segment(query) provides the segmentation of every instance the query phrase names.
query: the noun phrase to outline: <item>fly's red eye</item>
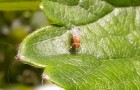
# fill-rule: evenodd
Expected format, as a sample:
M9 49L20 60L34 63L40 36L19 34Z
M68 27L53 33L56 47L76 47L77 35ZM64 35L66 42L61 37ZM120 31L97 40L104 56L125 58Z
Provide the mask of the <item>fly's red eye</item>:
M72 43L72 47L75 48L79 48L80 47L80 43Z

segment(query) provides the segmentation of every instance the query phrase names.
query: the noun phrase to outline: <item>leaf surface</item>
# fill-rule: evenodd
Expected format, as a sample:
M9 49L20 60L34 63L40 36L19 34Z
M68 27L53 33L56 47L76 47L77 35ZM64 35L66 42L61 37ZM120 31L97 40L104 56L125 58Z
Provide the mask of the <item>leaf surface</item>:
M66 90L106 90L110 89L117 90L130 90L128 89L136 90L140 88L140 27L140 14L139 0L131 0L131 2L128 0L124 0L127 2L124 4L116 0L113 1L109 0L104 1L98 0L43 0L42 4L44 7L43 9L50 20L55 24L59 25L61 26L48 26L38 30L34 32L25 39L22 43L19 50L19 55L24 57L22 61L29 64L34 66L43 68L45 69L43 74L48 76L50 81L58 85ZM72 39L70 35L72 34L71 27L80 28L80 47L76 53L71 52L71 44L72 46L71 39ZM114 5L115 1L117 3Z
M16 11L21 10L19 11L24 10L39 10L39 5L41 1L42 0L0 0L0 11Z

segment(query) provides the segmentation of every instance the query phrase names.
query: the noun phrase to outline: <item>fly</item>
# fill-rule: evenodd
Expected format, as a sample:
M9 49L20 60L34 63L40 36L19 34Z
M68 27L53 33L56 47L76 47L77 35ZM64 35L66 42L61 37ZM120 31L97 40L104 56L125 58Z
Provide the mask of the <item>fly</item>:
M78 28L74 28L76 27L72 28L72 48L76 48L75 49L80 47L80 29Z

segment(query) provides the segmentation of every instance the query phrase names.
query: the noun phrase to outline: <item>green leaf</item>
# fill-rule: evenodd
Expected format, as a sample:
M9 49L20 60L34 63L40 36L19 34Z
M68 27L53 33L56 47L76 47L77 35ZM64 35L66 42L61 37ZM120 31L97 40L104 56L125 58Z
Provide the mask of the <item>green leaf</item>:
M42 5L44 6L43 10L46 14L49 19L55 24L62 25L62 26L77 25L82 25L94 22L96 21L100 18L104 16L113 10L113 7L107 3L99 0L81 0L83 1L75 0L43 0Z
M103 0L106 1L112 5L118 7L124 7L135 6L139 6L140 5L140 1L138 0L125 0L121 1L121 0L120 1L116 0Z
M34 32L25 39L22 43L19 49L18 55L22 62L32 65L37 67L44 68L44 73L42 74L48 76L48 80L67 90L109 90L107 89L116 90L130 90L128 89L136 90L140 88L140 13L140 8L137 0L133 4L128 1L124 4L116 0L112 1L110 0L105 1L95 0L84 0L80 2L79 0L43 0L42 4L44 8L43 9L48 17L54 23L62 26L48 26L38 30ZM72 39L71 35L72 33L71 29L73 26L80 29L80 47L75 51L71 48L72 44ZM116 5L112 4L116 2ZM110 5L108 2L110 1Z
M0 0L0 11L11 11L24 10L39 10L39 4L42 2L39 0Z

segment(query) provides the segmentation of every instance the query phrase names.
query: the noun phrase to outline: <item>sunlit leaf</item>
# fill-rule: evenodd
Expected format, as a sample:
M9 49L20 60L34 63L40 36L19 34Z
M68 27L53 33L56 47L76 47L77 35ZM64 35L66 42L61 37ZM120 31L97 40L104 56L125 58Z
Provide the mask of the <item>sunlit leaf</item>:
M39 10L39 5L41 1L39 0L0 0L0 11L11 11L24 10Z
M38 67L45 68L43 75L46 75L50 81L67 90L106 90L110 89L117 90L130 90L128 89L136 90L140 88L140 27L140 9L139 4L140 4L138 0L131 0L131 3L127 0L125 4L122 2L115 0L114 1L108 0L104 1L98 0L52 0L43 0L42 4L44 8L43 9L50 20L55 24L59 25L61 26L48 26L38 30L34 32L25 39L22 43L20 47L18 55L19 55L22 62ZM72 53L72 44L71 39L72 39L71 35L72 33L71 29L72 27L80 29L80 48ZM114 5L115 1L117 3Z

